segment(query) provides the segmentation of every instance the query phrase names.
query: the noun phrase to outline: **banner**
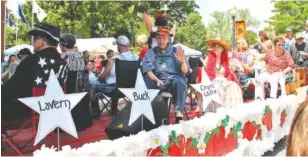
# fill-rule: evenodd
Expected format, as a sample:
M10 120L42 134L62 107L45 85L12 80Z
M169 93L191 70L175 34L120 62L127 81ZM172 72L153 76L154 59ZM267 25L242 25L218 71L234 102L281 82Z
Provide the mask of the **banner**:
M235 21L236 35L236 40L240 39L241 38L247 39L246 38L246 25L244 20L237 20L239 21Z

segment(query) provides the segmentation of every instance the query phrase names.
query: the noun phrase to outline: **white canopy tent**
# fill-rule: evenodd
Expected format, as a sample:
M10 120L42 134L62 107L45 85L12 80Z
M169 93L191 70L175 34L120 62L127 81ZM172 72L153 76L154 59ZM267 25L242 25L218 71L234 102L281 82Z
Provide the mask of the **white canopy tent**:
M25 44L21 44L23 45L18 45L5 50L4 49L4 54L7 55L13 55L13 54L17 55L19 51L20 50L26 48L28 48L33 54L33 46Z
M184 49L184 53L186 57L197 56L202 56L202 52L195 50L184 45L180 43L173 45L175 47L180 46Z
M116 40L115 38L91 38L89 39L77 39L76 42L76 46L78 47L79 51L84 51L86 50L90 52L105 53L110 49L114 51L115 52L117 52L117 46L112 44L112 42Z

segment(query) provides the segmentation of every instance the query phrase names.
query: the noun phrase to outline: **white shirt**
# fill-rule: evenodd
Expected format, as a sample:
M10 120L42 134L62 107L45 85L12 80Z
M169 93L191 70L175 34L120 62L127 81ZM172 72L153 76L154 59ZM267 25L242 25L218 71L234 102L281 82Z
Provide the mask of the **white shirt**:
M308 42L308 31L304 31L303 33L302 31L302 35L304 36L304 42Z
M119 56L115 57L121 60L131 61L135 61L139 59L138 55L134 54L136 53L130 52L123 52L123 54L122 52ZM105 82L107 83L105 84L115 84L116 82L115 64L114 64L111 71L110 75L106 78ZM103 73L104 69L104 67L102 70Z

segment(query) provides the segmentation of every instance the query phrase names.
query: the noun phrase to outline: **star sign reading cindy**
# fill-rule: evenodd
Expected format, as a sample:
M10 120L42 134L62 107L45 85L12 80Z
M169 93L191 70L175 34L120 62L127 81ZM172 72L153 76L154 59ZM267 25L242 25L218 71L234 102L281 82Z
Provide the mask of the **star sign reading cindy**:
M207 107L211 101L214 101L220 104L222 104L222 102L217 89L215 83L211 82L211 81L208 76L202 68L202 78L201 83L197 84L189 84L202 95L203 109L204 110L206 110Z
M140 69L138 69L136 84L135 83L135 88L119 88L119 89L124 95L128 97L129 100L132 101L132 106L129 121L129 126L136 121L139 117L139 116L143 115L154 124L155 124L155 120L154 118L153 111L151 103L152 101L156 96L159 92L159 90L155 89L147 89L147 88L143 79Z
M37 97L21 98L17 99L35 111L40 115L38 126L38 129L34 144L35 145L48 135L53 130L58 127L74 137L78 139L76 128L74 122L72 118L71 111L77 104L86 94L86 92L82 93L68 94L64 94L64 93L61 87L53 70L51 70L47 84L46 90L44 96Z

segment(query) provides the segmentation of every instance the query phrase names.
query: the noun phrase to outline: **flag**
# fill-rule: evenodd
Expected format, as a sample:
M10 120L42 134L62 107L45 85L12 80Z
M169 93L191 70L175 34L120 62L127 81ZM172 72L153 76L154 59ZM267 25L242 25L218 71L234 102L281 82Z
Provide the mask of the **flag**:
M12 20L9 14L8 8L6 8L6 18L7 24L11 27L15 25Z
M22 7L21 4L18 4L18 14L21 19L24 23L27 23L27 21L23 13Z
M236 27L235 25L236 29L236 40L241 39L241 38L246 39L246 25L244 20L240 20L238 21L235 22Z
M42 21L46 16L47 18L47 15L45 11L34 1L33 4L33 13L36 13L37 15L38 20L41 22L42 22Z

